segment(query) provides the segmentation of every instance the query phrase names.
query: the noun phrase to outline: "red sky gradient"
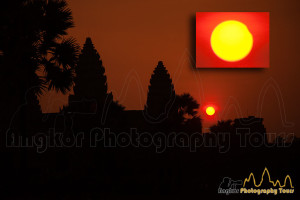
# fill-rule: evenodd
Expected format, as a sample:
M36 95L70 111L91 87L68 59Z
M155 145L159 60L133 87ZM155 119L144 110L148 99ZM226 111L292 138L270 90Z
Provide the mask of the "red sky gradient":
M145 103L150 77L159 60L163 60L172 78L177 94L190 93L201 105L200 112L203 119L204 127L208 127L218 120L232 119L249 115L255 115L265 118L265 126L269 132L295 132L300 129L300 113L299 109L300 95L298 91L300 86L299 78L300 74L300 29L299 22L300 16L298 0L226 0L147 0L143 1L137 0L120 1L102 0L90 0L86 1L78 0L69 0L69 5L73 12L75 27L70 30L69 34L77 39L78 43L82 46L87 36L91 37L96 48L98 50L106 70L109 91L112 91L115 99L120 101L127 109L143 109ZM270 69L195 69L195 52L196 12L220 12L251 12L255 11L270 12ZM68 95L58 94L53 91L45 93L40 100L44 112L54 112L67 103ZM218 105L218 109L213 120L206 119L202 108L208 104ZM294 122L295 126L287 127L285 121Z
M269 12L197 12L196 15L196 67L199 68L268 68L269 66ZM253 47L251 51L248 56L241 60L236 62L227 62L217 57L211 48L211 44L210 40L212 32L217 25L228 20L235 20L244 23L248 28L253 37Z

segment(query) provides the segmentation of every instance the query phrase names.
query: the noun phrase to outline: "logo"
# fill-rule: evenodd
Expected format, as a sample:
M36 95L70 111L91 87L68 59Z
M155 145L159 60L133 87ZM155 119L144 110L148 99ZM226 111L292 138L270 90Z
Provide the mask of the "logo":
M247 178L244 179L244 181L240 180L235 181L230 178L227 177L223 178L223 179L218 189L218 193L221 194L227 194L225 195L234 194L246 194L267 195L290 194L294 193L295 189L292 183L292 179L291 179L290 175L286 175L282 183L279 179L272 180L270 173L267 168L265 168L258 182L257 180L252 172L250 174Z
M240 193L240 188L242 185L242 181L240 180L235 181L228 177L224 177L223 180L220 185L218 191L218 193L222 194L226 194L226 195L234 193Z

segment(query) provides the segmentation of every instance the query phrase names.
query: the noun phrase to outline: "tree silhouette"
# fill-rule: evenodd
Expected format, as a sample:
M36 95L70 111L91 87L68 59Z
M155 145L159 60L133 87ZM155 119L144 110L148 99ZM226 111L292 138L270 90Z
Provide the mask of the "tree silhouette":
M233 122L232 120L225 120L227 121L221 120L222 121L218 121L216 125L211 126L210 129L211 134L205 135L209 137L212 134L216 136L217 136L218 139L216 140L221 141L225 136L225 135L229 135L230 140L230 144L233 145L233 143L235 144L239 144L236 142L240 141L237 139L239 139L234 131ZM218 141L214 141L216 142Z
M167 117L172 106L174 102L175 97L175 93L174 86L170 77L170 75L167 70L164 66L162 61L159 61L157 66L154 70L150 80L150 84L148 88L148 92L147 101L145 108L147 115L151 118L155 120L162 118Z
M210 130L211 132L216 134L221 133L231 133L233 129L232 122L234 121L230 120L222 121L224 120L222 120L217 122L217 125L214 125L210 127Z
M185 93L181 95L176 95L176 98L170 112L169 116L169 120L172 121L174 127L176 127L180 129L192 131L202 132L202 124L201 119L198 113L199 106L200 106L196 100L189 94Z
M186 93L185 93L181 95L176 95L176 99L174 105L178 113L178 116L181 122L182 123L186 122L191 119L197 117L198 111L200 105L198 103L190 94Z
M0 88L4 98L1 98L1 112L6 114L0 118L8 118L16 111L17 107L25 103L25 97L28 89L32 95L40 96L47 87L50 89L55 89L64 93L71 89L73 81L73 70L75 65L78 52L78 46L73 38L64 38L69 28L73 27L73 20L71 12L65 0L20 0L16 1L7 1L1 5L0 46L0 77L1 81ZM29 97L37 103L37 97Z

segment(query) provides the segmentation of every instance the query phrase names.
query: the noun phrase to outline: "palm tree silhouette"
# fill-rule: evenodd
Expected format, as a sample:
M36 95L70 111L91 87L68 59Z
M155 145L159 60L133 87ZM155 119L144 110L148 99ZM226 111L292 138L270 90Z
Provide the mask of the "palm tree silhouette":
M210 130L211 132L216 134L221 133L228 133L232 132L233 127L232 124L233 121L231 120L225 120L227 121L220 120L222 121L218 121L217 124L218 125L214 125L210 127Z
M25 103L26 94L30 89L30 94L37 96L41 95L46 89L53 89L65 93L72 88L73 80L73 71L76 63L79 47L73 38L64 38L67 34L67 30L74 26L71 10L68 8L65 0L40 0L21 0L17 1L8 1L1 6L0 15L1 19L0 32L0 77L1 81L0 88L3 95L0 101L1 107L1 113L5 113L0 119L9 118L17 109L17 107ZM27 99L37 99L33 97Z
M189 93L185 93L181 95L176 95L176 98L173 106L171 110L171 113L169 117L174 123L174 125L178 128L193 131L202 132L202 123L198 111L200 105L199 104Z
M175 106L179 116L182 120L182 122L192 118L197 117L198 111L197 111L200 105L198 103L189 93L185 93L181 95L176 95Z

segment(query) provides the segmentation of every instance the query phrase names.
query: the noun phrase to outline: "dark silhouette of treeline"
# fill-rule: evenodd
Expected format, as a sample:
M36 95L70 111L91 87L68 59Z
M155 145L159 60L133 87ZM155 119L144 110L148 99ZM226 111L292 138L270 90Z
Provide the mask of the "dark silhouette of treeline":
M90 38L87 38L81 50L75 39L67 36L67 30L74 26L72 14L65 0L16 0L4 2L0 9L0 88L2 92L0 100L0 131L1 135L0 194L1 199L138 199L170 198L175 199L188 199L192 198L207 199L247 199L247 196L218 194L218 188L224 177L229 177L235 180L243 180L252 172L260 175L264 168L268 167L272 176L281 178L288 173L292 177L293 185L297 186L297 175L299 151L299 140L295 138L289 141L279 136L275 141L268 141L263 119L252 116L231 121L220 121L210 128L210 133L202 133L202 125L197 101L188 93L176 94L172 80L163 62L159 61L150 78L147 99L143 110L128 110L113 98L113 94L108 91L107 79L102 61ZM39 96L52 89L65 94L73 89L74 93L69 96L69 102L57 113L42 113L39 101ZM289 199L296 198L297 193L286 197ZM272 196L272 199L282 199L282 196ZM140 139L133 142L132 134ZM258 197L249 195L252 199Z

